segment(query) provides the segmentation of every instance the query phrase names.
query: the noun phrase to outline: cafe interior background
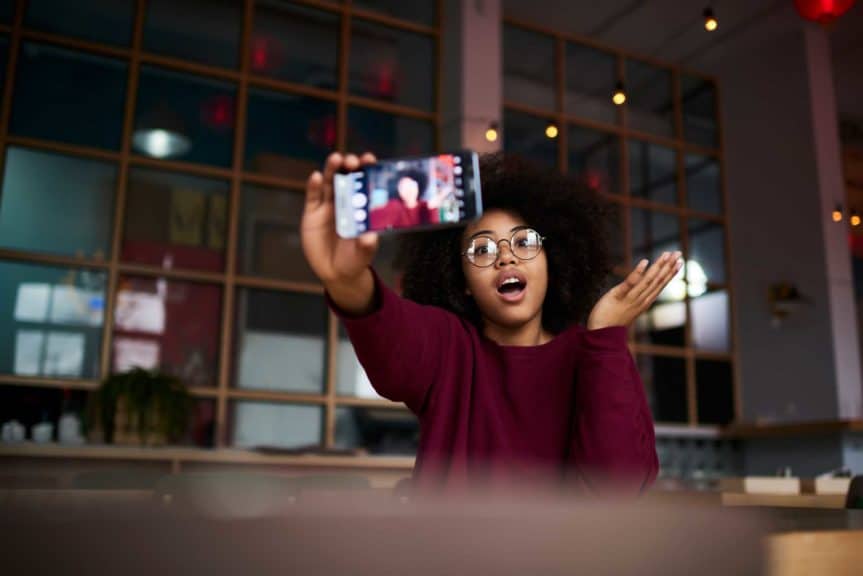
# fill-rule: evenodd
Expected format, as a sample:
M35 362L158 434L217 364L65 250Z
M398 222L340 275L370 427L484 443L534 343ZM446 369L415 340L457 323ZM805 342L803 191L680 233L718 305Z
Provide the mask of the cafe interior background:
M863 5L832 19L817 11L820 2L781 0L674 1L364 0L0 0L0 425L0 488L151 488L168 474L216 471L343 475L370 487L391 488L411 473L419 430L408 409L375 394L301 253L298 234L305 178L331 150L374 151L380 158L462 149L514 152L580 179L616 208L609 228L619 277L640 258L681 249L687 266L629 333L654 419L661 468L657 491L716 491L722 478L776 474L812 477L840 469L863 474L863 416L860 321L863 267ZM162 415L154 432L123 432L120 412L137 409L129 382L163 391L182 416ZM397 283L393 238L384 240L376 265L387 282ZM126 399L117 409L114 434L94 424L105 412L109 389Z

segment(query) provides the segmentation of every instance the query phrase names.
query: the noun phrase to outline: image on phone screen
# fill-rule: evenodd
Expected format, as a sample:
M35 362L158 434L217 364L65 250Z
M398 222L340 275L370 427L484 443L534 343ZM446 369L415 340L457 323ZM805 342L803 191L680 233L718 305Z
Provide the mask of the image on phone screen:
M337 232L342 237L351 238L368 231L383 232L397 230L417 229L458 224L478 217L482 212L481 194L477 155L471 151L416 158L408 158L382 161L347 174L336 174L334 184Z

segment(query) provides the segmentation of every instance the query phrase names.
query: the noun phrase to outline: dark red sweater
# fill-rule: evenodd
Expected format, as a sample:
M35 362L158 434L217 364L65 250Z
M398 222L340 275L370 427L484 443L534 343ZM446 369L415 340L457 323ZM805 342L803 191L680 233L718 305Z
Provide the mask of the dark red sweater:
M640 377L626 343L626 329L620 326L591 331L574 325L544 345L524 347L502 346L485 337L471 323L441 308L420 305L398 296L375 276L375 311L363 317L347 317L332 305L343 321L359 359L375 389L386 398L406 404L419 418L421 433L413 481L420 486L460 487L477 477L492 479L539 472L595 484L596 477L611 478L642 488L652 483L658 470L653 425Z

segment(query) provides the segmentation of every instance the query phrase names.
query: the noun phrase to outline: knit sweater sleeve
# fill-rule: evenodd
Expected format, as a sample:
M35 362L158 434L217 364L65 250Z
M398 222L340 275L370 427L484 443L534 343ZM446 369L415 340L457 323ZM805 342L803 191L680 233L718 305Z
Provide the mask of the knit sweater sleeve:
M653 423L641 378L626 343L626 327L611 327L597 330L580 330L578 337L578 355L576 376L575 407L570 452L571 465L590 489L599 489L606 482L642 490L652 484L658 472L658 464Z
M375 297L373 312L359 317L346 315L327 295L328 304L343 322L361 365L365 370L372 385L379 394L391 400L405 403L416 415L421 415L437 380L446 355L456 340L464 337L462 325L454 314L437 307L421 305L399 296L374 273Z

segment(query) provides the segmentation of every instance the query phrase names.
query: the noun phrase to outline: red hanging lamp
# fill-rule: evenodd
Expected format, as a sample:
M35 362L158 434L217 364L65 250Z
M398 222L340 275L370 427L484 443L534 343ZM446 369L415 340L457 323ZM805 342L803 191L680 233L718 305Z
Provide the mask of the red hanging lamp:
M816 22L823 25L829 24L845 13L854 6L856 0L795 0L795 6L802 17L808 20Z

